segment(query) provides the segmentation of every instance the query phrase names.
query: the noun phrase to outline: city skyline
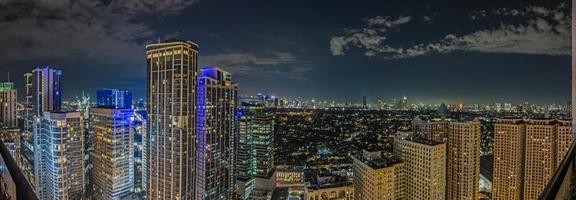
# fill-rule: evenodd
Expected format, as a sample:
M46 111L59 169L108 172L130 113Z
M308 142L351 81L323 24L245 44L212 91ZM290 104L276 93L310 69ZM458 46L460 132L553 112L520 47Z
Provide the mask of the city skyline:
M231 71L242 86L238 92L243 95L261 92L287 97L321 98L345 101L359 100L365 95L371 103L379 97L387 101L404 96L423 102L453 102L488 103L499 102L564 103L569 100L569 48L568 1L521 1L470 3L439 2L434 4L420 1L409 1L395 4L339 2L331 4L303 1L278 4L254 1L243 2L227 1L186 1L154 7L144 3L124 4L114 1L108 3L64 2L60 4L5 1L0 4L1 25L9 27L0 31L0 35L12 40L0 40L0 54L5 55L0 63L1 71L10 71L11 79L20 91L24 91L22 74L38 66L50 64L65 71L65 83L63 98L69 99L84 92L92 95L99 88L120 88L132 91L137 99L145 96L145 62L141 57L145 45L170 38L176 38L194 41L204 50L199 54L199 66L219 66ZM121 10L125 14L93 15L81 13L97 9L105 13ZM91 21L90 25L81 24L73 15L87 16ZM507 46L511 41L524 44L514 47ZM32 19L38 20L39 24L30 24ZM459 7L457 12L448 7ZM49 41L39 39L51 36ZM24 30L27 34L16 35ZM4 82L8 77L0 77Z

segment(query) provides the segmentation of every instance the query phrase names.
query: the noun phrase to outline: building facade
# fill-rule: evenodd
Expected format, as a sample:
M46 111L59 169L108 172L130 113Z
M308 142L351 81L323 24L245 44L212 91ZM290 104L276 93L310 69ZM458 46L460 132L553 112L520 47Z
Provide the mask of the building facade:
M538 199L540 194L546 186L566 153L572 139L572 131L571 122L567 120L533 119L527 120L518 120L504 119L499 121L495 126L494 153L495 157L494 162L494 185L493 194L494 198L503 199Z
M238 85L231 80L231 74L217 67L203 68L201 74L198 79L198 96L197 100L198 106L197 114L196 167L196 190L195 199L229 199L235 190L235 181L234 172L235 160L234 156L236 128L237 94Z
M14 84L9 82L0 83L0 129L11 128L18 128L17 121L17 113L16 109L17 99L17 91L14 87Z
M118 200L126 196L131 195L134 191L134 154L133 150L134 146L134 132L133 125L134 111L131 107L131 97L130 92L112 89L98 91L98 104L96 108L92 108L94 135L94 150L92 161L92 178L94 187L93 198L101 200ZM106 99L110 101L100 101L100 99Z
M446 199L475 199L479 188L480 156L480 148L481 124L478 119L471 121L458 121L453 119L447 118L448 114L447 110L444 104L439 108L434 117L417 116L412 122L412 128L417 136L423 138L435 141L446 142Z
M36 67L31 73L25 73L26 87L26 116L24 120L24 130L22 131L21 146L21 165L24 173L30 183L34 185L37 181L34 180L35 168L34 170L35 162L35 137L35 118L44 117L43 113L48 111L53 112L60 112L62 101L62 71L49 66Z
M480 121L477 119L471 122L453 122L449 124L447 139L446 186L447 184L446 195L447 199L451 199L458 200L462 199L467 200L472 200L477 198L476 196L479 189L480 159L480 148L481 126Z
M382 200L405 199L404 180L404 163L399 159L390 155L384 155L381 151L371 152L364 151L361 155L353 156L353 172L354 200L361 200L367 199L378 200Z
M34 121L35 133L35 167L36 193L39 199L43 200L56 199L80 199L84 193L84 168L83 137L84 139L81 115L79 112L44 112L43 117L36 117Z
M494 199L523 199L523 194L524 168L523 169L526 127L522 120L500 120L495 124L494 147L493 186L492 194Z
M194 189L195 134L196 97L198 49L198 45L189 41L170 40L160 43L146 45L147 73L147 103L148 117L146 130L148 135L146 142L147 168L147 199L194 199Z
M236 159L236 172L239 177L256 177L265 178L269 177L272 173L274 165L273 148L272 144L274 139L273 137L274 129L274 114L272 111L265 109L263 105L243 105L238 113L238 129Z
M405 175L404 182L405 183L406 199L416 199L426 200L445 199L446 179L446 144L444 143L425 139L411 138L394 138L394 154L398 155L404 162Z

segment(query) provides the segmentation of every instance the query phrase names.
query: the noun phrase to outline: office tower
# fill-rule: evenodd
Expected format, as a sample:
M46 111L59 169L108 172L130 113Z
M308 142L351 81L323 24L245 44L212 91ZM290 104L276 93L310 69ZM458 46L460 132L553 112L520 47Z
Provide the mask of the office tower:
M32 89L33 90L32 103L33 111L35 115L42 115L43 112L48 111L60 111L62 101L61 97L62 93L62 71L53 68L48 66L40 67L33 70L33 74Z
M34 119L37 117L44 117L43 113L47 111L59 112L61 108L62 82L62 71L53 68L49 66L42 66L34 69L31 73L27 73L24 75L26 80L26 117L24 121L25 126L23 132L22 131L21 148L22 156L21 167L29 182L33 184L38 183L34 180L35 168L34 170L35 163L34 165L35 150L34 152L35 143L34 139L37 138L34 134Z
M127 109L132 108L132 96L130 92L124 90L112 89L105 89L97 91L97 103L98 107L114 108L118 108Z
M240 109L238 113L238 134L235 138L237 143L236 148L236 167L235 172L238 185L238 193L241 199L250 199L262 194L273 193L269 187L262 187L273 175L274 161L273 150L274 114L272 110L266 109L264 103L242 101Z
M266 178L270 176L274 166L273 151L272 142L273 144L274 120L274 113L270 110L265 109L263 105L243 105L238 113L238 140L236 162L237 169L236 170L238 176Z
M405 199L425 199L429 200L440 199L445 199L446 179L446 145L445 143L413 137L407 138L400 138L398 137L394 139L394 154L399 156L403 160L405 172L404 176L405 190Z
M83 131L81 115L79 112L44 112L43 116L39 117L35 117L34 123L35 137L35 168L36 192L39 199L80 199L84 190L84 176Z
M19 165L20 161L20 134L19 135L20 130L18 126L17 119L17 92L15 88L13 83L9 82L0 83L0 138L5 144L8 148L17 164Z
M134 187L134 156L133 147L134 135L132 121L135 113L131 107L131 94L126 91L114 89L105 89L97 92L97 96L98 102L97 107L91 109L94 121L94 150L92 162L92 178L94 187L93 198L101 200L117 200L121 198L132 194ZM107 101L99 101L104 98Z
M17 128L17 118L16 114L17 92L15 88L13 83L9 82L0 83L0 129L7 128Z
M160 199L194 199L195 128L197 71L198 45L189 41L170 40L160 43L146 45L147 71L147 105L148 117L146 130L149 137L146 141L147 150L147 196L149 200Z
M362 106L363 107L361 108L366 110L367 108L367 97L365 96L363 96Z
M476 199L476 195L479 190L480 158L480 146L481 126L480 121L477 119L471 122L451 122L449 125L447 139L447 163L446 182L447 188L446 193L447 199L468 199L466 200Z
M353 156L353 171L354 199L358 200L368 199L377 200L405 199L404 182L404 163L398 158L391 155L387 155L379 151L372 152L364 151L363 150L362 155Z
M506 119L504 120L499 120L495 127L495 135L494 152L495 156L494 167L494 187L493 194L495 198L520 199L537 199L563 158L567 151L566 147L572 140L572 131L571 122L566 120L548 120L542 119L520 120L514 120Z
M196 169L196 190L195 199L228 199L233 192L234 188L234 148L236 125L237 93L238 85L231 80L231 74L217 67L201 69L201 74L198 78L198 93L197 98L198 108L197 112Z

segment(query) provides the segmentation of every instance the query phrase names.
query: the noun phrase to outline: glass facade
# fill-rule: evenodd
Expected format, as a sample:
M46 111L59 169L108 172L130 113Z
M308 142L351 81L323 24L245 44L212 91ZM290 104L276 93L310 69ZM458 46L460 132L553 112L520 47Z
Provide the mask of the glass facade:
M197 100L198 106L197 114L196 167L196 189L195 199L230 199L235 189L234 184L234 150L235 142L234 137L236 129L237 85L231 81L231 74L218 68L206 68L202 70L202 75L198 79L198 96Z
M193 199L194 187L195 135L196 93L196 84L198 52L198 45L188 41L171 40L146 46L147 72L147 102L148 120L146 124L146 138L145 142L147 159L143 164L147 167L146 174L147 199Z

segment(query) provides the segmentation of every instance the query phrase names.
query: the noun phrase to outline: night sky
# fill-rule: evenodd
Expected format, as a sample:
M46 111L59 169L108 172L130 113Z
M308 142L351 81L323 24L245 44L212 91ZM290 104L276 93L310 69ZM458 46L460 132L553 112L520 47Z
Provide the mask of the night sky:
M94 96L97 89L107 87L128 89L138 97L144 97L146 85L145 44L161 40L175 38L195 41L200 47L200 66L219 66L232 72L234 78L240 85L240 94L269 93L279 96L342 100L359 100L366 95L371 102L378 96L387 101L405 96L414 101L435 103L442 102L488 103L495 102L567 103L570 93L570 1L504 1L499 0L469 1L441 1L323 0L258 1L246 0L200 0L196 1L170 0L158 2L151 0L0 0L0 80L6 81L8 70L21 92L24 86L23 73L41 65L52 65L64 70L64 97L71 98L85 92Z

